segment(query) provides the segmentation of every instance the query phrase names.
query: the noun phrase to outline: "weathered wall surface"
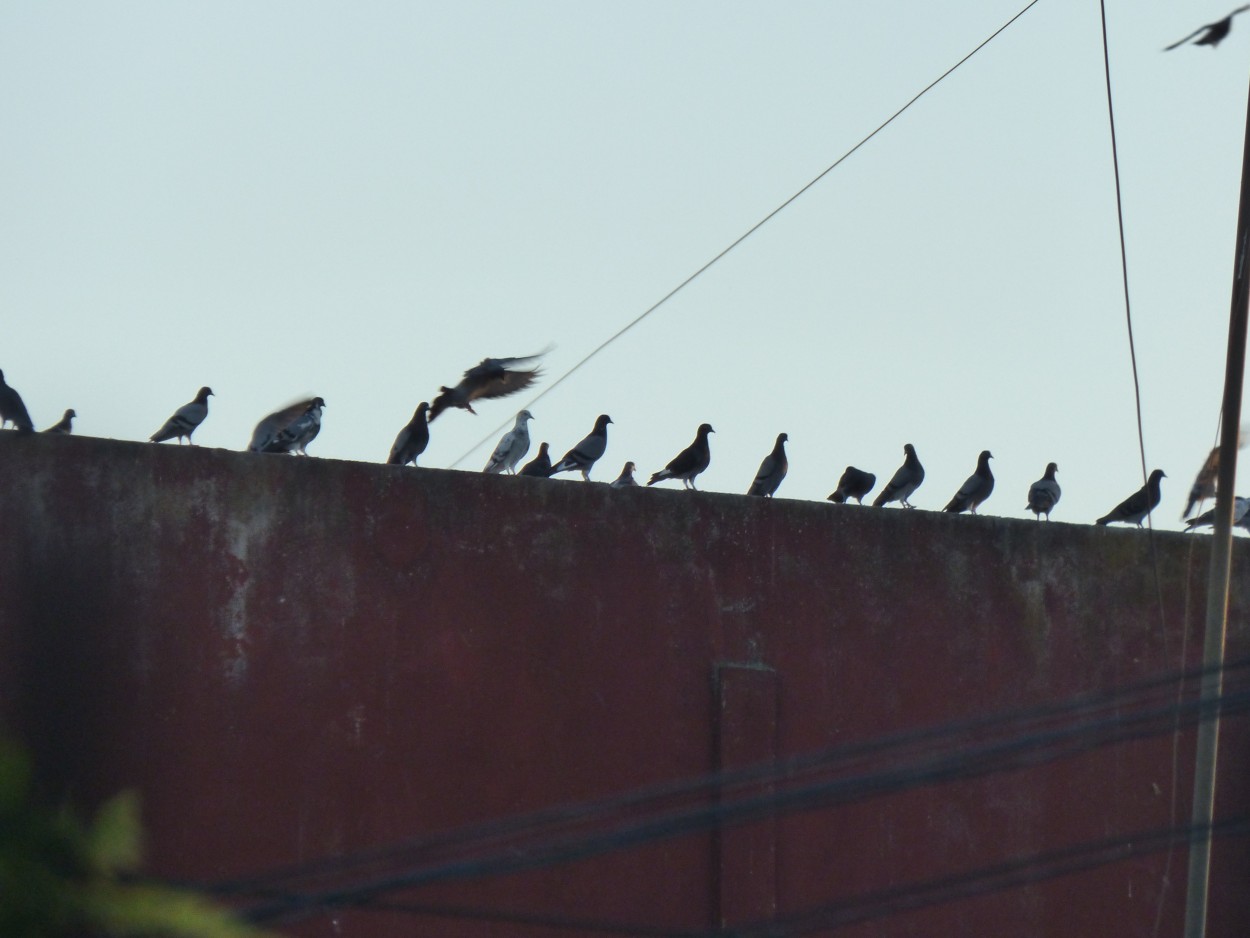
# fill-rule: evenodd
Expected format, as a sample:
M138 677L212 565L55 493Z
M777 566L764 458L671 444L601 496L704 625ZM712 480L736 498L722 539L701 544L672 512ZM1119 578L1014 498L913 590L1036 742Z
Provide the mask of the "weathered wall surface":
M33 747L49 790L90 803L129 786L142 792L156 872L212 882L729 769L1106 692L1198 662L1206 572L1205 538L1158 534L1160 609L1147 534L1135 531L668 491L616 491L597 485L82 439L0 438L0 718ZM688 933L841 903L854 911L866 895L1187 821L1193 734L1161 734L1106 745L1045 764L889 790L836 807L821 803L716 834L702 830L525 872L447 879L385 897L407 911L341 910L283 927L299 935L550 935L531 919L641 924ZM1076 936L1179 934L1186 857L1184 847L1121 858L1086 870L870 920L838 934ZM1250 920L1246 839L1227 838L1216 845L1212 936L1243 936ZM892 768L912 777L926 760L1027 732L1015 727L972 729L933 748L869 754L811 778L822 781ZM1248 804L1246 724L1226 720L1219 812L1244 815ZM1249 650L1245 584L1250 560L1238 544L1229 656ZM466 855L461 845L428 846L403 858L424 870ZM373 870L380 877L403 865L394 857ZM790 790L778 781L746 792Z

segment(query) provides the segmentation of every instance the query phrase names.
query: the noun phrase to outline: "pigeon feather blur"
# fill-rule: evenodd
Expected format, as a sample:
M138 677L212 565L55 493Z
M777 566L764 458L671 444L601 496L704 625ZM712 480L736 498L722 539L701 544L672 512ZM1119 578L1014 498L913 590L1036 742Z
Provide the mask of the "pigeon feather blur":
M567 471L581 471L584 481L589 481L589 474L596 461L605 454L607 443L607 425L613 422L608 415L604 414L598 417L591 432L574 447L558 462L551 468L551 475Z
M212 389L206 386L200 389L194 400L180 407L150 438L150 442L162 442L176 437L180 444L184 438L192 444L192 434L206 418L208 414L208 405L207 398L214 395Z
M521 476L547 478L551 476L552 465L549 454L549 444L545 441L540 444L538 455L532 460L523 466L517 474Z
M43 432L53 434L68 435L72 434L72 420L78 416L73 409L67 409L60 420L55 424L45 429Z
M417 459L427 448L430 438L427 416L430 405L421 401L409 422L399 431L388 456L387 465L417 465Z
M1152 471L1145 485L1119 504L1108 513L1095 521L1099 526L1117 522L1132 524L1142 527L1142 522L1159 503L1161 499L1161 479L1167 477L1162 470L1157 469Z
M783 432L777 436L773 449L763 460L747 494L753 496L772 497L788 472L788 460L784 448L789 436Z
M635 487L639 485L634 476L636 465L633 461L627 461L624 466L620 474L610 485L611 488L618 488Z
M528 367L550 350L546 349L531 356L500 358L487 358L465 372L460 382L454 387L441 386L439 395L432 402L428 421L433 422L443 411L450 407L465 409L470 413L477 414L472 405L474 401L505 397L530 387L542 373L539 367Z
M1061 494L1061 488L1055 477L1058 465L1052 462L1047 465L1043 477L1031 485L1028 492L1026 509L1034 512L1036 520L1040 520L1041 515L1045 514L1047 520L1060 498Z
M871 490L875 486L876 478L875 474L858 469L852 466L848 466L840 478L836 490L828 496L827 500L837 503L844 503L853 497L862 506L863 499Z
M1250 530L1250 498L1235 497L1233 507L1232 526ZM1185 530L1190 531L1198 527L1207 526L1214 526L1216 509L1212 508L1188 522Z
M534 417L527 409L519 412L516 418L514 427L501 438L483 471L492 474L507 472L514 473L516 467L529 451L531 443L528 428L528 421Z
M665 468L654 473L647 483L648 486L670 479L680 479L686 488L698 491L693 480L710 465L710 447L707 435L715 432L710 424L704 423L698 429L695 440L668 463Z
M24 403L19 393L13 388L5 383L3 372L0 372L0 428L12 423L19 432L33 432L34 426Z
M980 452L976 468L944 508L945 512L959 513L966 510L975 515L977 507L987 499L993 492L995 480L989 465L989 460L993 458L989 450Z
M296 402L270 414L261 420L255 428L248 448L250 452L307 454L306 447L318 434L320 430L322 411L326 405L321 396Z
M925 471L919 460L913 445L909 443L904 446L905 460L873 502L873 507L882 507L893 501L899 501L903 508L914 508L908 499L924 481Z

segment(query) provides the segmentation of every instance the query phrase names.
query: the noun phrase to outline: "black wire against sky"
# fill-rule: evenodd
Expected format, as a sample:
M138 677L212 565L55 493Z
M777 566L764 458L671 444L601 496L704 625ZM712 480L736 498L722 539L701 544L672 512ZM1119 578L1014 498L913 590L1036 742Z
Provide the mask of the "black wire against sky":
M604 341L526 403L523 409L528 409L565 381L600 353L647 318L784 210L888 126L920 99L990 43L1041 0L1032 0L959 60L926 86L868 134L803 186L656 302ZM449 465L454 468L466 460L471 454L490 442L512 422L510 418L492 430L476 444Z

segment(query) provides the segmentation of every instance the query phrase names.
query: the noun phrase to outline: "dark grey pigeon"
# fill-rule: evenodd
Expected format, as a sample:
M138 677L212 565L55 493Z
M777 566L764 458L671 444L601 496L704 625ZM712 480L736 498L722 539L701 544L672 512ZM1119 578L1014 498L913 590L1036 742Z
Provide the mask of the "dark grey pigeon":
M848 466L842 475L834 492L829 495L826 499L838 503L843 503L854 497L862 505L863 498L874 487L876 480L875 474L858 469L852 466Z
M1161 499L1160 481L1167 476L1162 470L1157 469L1152 471L1145 485L1118 505L1111 512L1095 521L1100 525L1118 522L1135 524L1142 528L1142 522L1159 503Z
M1250 530L1250 498L1234 497L1232 526ZM1215 510L1214 508L1205 512L1188 522L1186 526L1186 532L1201 526L1214 526Z
M772 497L788 472L788 461L784 447L789 435L783 432L778 435L773 449L763 460L747 494L753 496Z
M547 353L548 349L533 355L521 357L487 358L464 373L462 380L454 387L441 386L439 395L433 400L428 418L431 422L448 407L458 407L475 414L472 405L475 400L499 398L527 389L541 374L541 368L526 368Z
M710 424L704 423L698 429L696 437L692 444L683 450L661 470L653 474L647 484L649 486L668 479L681 479L684 487L697 491L694 481L695 477L706 469L710 463L710 450L708 435L715 432Z
M549 446L547 442L542 442L536 457L521 468L517 475L544 478L550 477L552 466L549 454Z
M214 395L210 387L201 387L194 400L177 409L173 415L150 437L150 441L159 443L176 437L180 444L185 437L188 443L192 443L192 434L206 418L208 414L207 398Z
M67 409L60 420L55 424L47 428L42 432L47 433L63 435L68 435L72 433L72 420L78 416L73 409Z
M991 495L995 481L989 466L989 460L993 457L989 450L980 453L975 471L963 484L943 510L947 512L959 513L967 510L975 515L977 507Z
M306 447L319 434L322 411L326 405L321 396L295 402L265 417L257 424L248 448L251 452L307 454Z
M1235 9L1222 19L1200 27L1182 39L1166 47L1162 51L1170 51L1192 40L1194 45L1207 45L1214 49L1224 39L1231 33L1232 18L1239 13L1250 10L1250 6L1242 6Z
M483 471L490 474L496 474L506 472L515 473L515 468L530 450L530 439L527 422L534 417L526 408L518 413L513 428L501 438Z
M639 485L634 477L634 473L636 469L636 463L627 460L620 474L610 485L611 488L618 488L635 487Z
M589 474L594 464L606 452L607 438L607 425L613 422L608 415L604 414L598 417L591 432L552 467L551 474L575 470L581 472L585 481L589 481Z
M387 459L387 464L404 466L411 463L416 467L418 458L427 448L430 438L427 415L430 405L426 402L420 402L411 419L398 433Z
M1045 514L1048 521L1050 513L1060 499L1061 489L1055 477L1058 465L1052 462L1047 465L1043 477L1031 485L1028 493L1026 509L1035 512L1035 520L1040 520L1041 515Z
M0 428L12 422L18 432L33 432L34 426L24 403L20 395L16 390L5 383L3 373L0 371Z
M905 461L872 503L874 507L881 507L893 501L899 501L903 508L913 508L908 499L924 480L925 472L916 454L914 446L909 443L904 445Z

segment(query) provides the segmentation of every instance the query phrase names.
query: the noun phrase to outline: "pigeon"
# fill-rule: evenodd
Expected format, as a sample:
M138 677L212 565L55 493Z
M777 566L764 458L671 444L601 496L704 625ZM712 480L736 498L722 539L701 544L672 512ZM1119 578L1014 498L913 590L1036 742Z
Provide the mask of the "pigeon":
M1167 477L1161 469L1152 470L1146 485L1118 505L1110 512L1096 521L1097 525L1105 525L1116 522L1135 523L1140 529L1143 520L1161 501L1160 479Z
M1250 531L1250 498L1234 497L1232 523L1234 527L1240 527ZM1186 531L1202 526L1214 525L1214 521L1216 509L1213 508L1189 521L1186 526Z
M611 488L620 488L635 487L639 485L634 476L634 472L636 469L636 463L629 461L625 463L621 473L610 485Z
M1214 49L1224 39L1230 34L1233 16L1250 9L1250 6L1239 6L1222 19L1202 26L1182 39L1166 47L1162 51L1170 51L1177 48L1193 39L1195 45L1207 45Z
M193 431L206 419L208 412L207 398L215 393L208 387L201 387L194 400L177 409L173 415L150 437L150 442L158 443L176 437L180 445L184 437L191 444Z
M873 507L881 507L893 501L899 501L903 508L913 508L908 499L923 482L925 474L913 445L909 443L904 446L905 459L903 464L895 473L889 482L873 501Z
M872 473L866 472L849 465L839 480L836 490L826 498L836 503L843 503L852 498L856 499L862 506L863 497L875 486L876 476Z
M989 460L993 458L989 450L980 453L975 471L963 484L942 511L957 513L967 510L976 515L976 508L992 494L995 481L989 466Z
M764 458L747 494L753 496L772 497L788 472L788 460L783 446L788 440L788 434L783 432L778 435L773 450Z
M668 479L681 479L684 487L697 491L694 481L695 477L706 469L710 463L710 450L708 435L715 432L710 424L704 423L698 429L696 437L692 444L683 450L661 470L654 473L646 484L649 486Z
M1220 448L1217 446L1212 449L1196 477L1190 491L1185 508L1181 516L1182 521L1188 518L1203 500L1215 496L1218 473Z
M387 459L387 464L404 466L410 463L416 466L418 457L427 449L430 438L427 415L430 405L426 402L420 402L411 419L398 433Z
M1047 521L1051 512L1061 497L1061 489L1054 476L1057 471L1057 464L1052 462L1047 465L1043 477L1031 485L1028 492L1026 509L1035 512L1035 520L1040 520L1041 515L1045 513Z
M607 425L613 422L608 415L602 414L597 418L592 431L573 448L558 462L552 466L551 475L562 472L576 470L581 472L584 480L589 481L589 474L594 464L605 453L607 442Z
M32 421L19 393L4 382L3 372L0 372L0 428L12 422L19 432L33 432L34 426Z
M458 407L476 415L471 404L476 400L503 397L523 390L531 385L541 374L541 368L524 368L544 355L550 350L546 349L531 356L500 358L485 358L478 364L465 372L461 381L454 387L441 386L439 395L433 400L429 414L430 423L448 407Z
M72 433L72 420L77 417L75 410L71 409L67 409L60 420L55 424L45 429L43 432L53 434L68 435Z
M306 446L319 434L322 410L326 405L321 396L296 402L265 417L257 424L248 448L252 452L306 454Z
M550 477L552 468L549 452L549 446L547 442L541 442L537 456L523 467L517 474L523 476L546 478Z
M530 440L527 422L534 417L526 408L518 413L513 429L501 438L483 471L494 474L506 472L515 473L517 464L525 457L530 447Z

